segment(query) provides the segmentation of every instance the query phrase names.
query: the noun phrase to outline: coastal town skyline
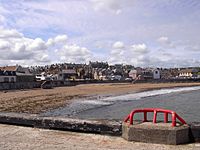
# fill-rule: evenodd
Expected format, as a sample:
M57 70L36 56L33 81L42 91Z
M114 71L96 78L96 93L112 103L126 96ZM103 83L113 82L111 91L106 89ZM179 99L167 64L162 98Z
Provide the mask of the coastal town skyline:
M200 68L199 64L198 66L189 66L175 67L177 66L173 67L169 67L155 66L136 66L132 64L124 63L110 63L107 61L101 61L96 60L96 61L80 62L79 63L75 62L61 62L47 63L49 62L42 64L36 64L38 63L30 65L18 64L11 64L13 63L7 64L1 64L0 67L14 67L21 66L25 68L42 67L58 66L62 65L66 65L79 66L79 65L84 66L84 65L88 66L92 63L101 64L105 64L103 65L107 64L109 66L130 66L132 68L153 68L157 69L155 68L162 69L188 69L195 68L200 69Z
M135 0L89 0L83 1L79 0L57 1L50 0L34 1L20 0L16 2L12 0L8 1L0 0L0 53L1 51L0 62L1 66L20 64L24 66L42 65L69 62L76 63L87 63L90 61L102 61L111 64L128 64L140 67L157 67L170 68L193 67L199 67L200 45L198 37L200 33L199 27L200 25L200 2L193 0L179 0L175 1L167 0L160 1L156 0L143 1Z

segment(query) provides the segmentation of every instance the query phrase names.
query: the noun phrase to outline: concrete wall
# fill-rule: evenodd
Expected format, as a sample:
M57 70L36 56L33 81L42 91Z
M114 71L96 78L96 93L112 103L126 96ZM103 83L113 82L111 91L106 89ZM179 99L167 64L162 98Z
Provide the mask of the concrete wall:
M11 124L17 125L28 126L39 128L63 130L83 132L93 133L106 134L116 136L120 136L121 134L121 122L117 121L107 120L84 120L68 118L52 117L42 117L38 115L34 114L11 113L0 113L0 123Z

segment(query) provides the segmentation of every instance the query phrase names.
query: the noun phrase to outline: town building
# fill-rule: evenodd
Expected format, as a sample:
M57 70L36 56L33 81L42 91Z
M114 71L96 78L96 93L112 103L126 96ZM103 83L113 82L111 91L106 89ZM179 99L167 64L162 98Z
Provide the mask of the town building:
M16 72L14 71L6 71L0 70L0 83L4 83L13 82L11 83L16 82Z
M77 74L75 69L65 69L67 70L62 70L58 75L58 80L62 81L69 80L75 80L77 78Z
M133 79L133 80L137 78L137 70L135 69L131 70L129 73L129 77Z
M33 82L35 80L35 76L34 75L30 73L28 68L23 68L22 66L18 65L14 66L8 66L0 67L0 71L1 70L8 72L15 72L16 80L16 82Z
M158 69L153 69L153 79L160 79L161 78L160 74L160 70Z
M190 77L189 78L193 77L197 77L198 71L197 69L183 69L179 71L179 77L188 77L186 78Z

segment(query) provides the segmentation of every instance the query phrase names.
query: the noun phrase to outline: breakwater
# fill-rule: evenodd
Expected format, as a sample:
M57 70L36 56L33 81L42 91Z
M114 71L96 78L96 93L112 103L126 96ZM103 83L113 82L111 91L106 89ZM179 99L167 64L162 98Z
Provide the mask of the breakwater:
M31 114L13 113L0 113L0 123L15 125L27 126L31 127L49 129L63 130L79 132L95 133L102 134L106 134L110 135L119 136L121 135L121 121L103 120L92 120L74 119L70 118L52 117L43 117L39 116L36 114Z
M122 121L112 120L91 120L73 119L69 118L49 117L41 117L35 114L28 114L8 113L0 113L0 123L7 124L25 126L48 129L61 130L71 131L78 132L94 133L111 135L116 136L121 136L122 134ZM189 136L191 142L198 141L200 140L200 123L191 123L193 124L189 124L190 129Z

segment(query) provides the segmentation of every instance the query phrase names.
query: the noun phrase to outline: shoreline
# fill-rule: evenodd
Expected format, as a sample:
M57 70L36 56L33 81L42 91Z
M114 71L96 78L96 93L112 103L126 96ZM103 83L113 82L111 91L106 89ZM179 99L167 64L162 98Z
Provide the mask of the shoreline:
M200 83L149 83L127 84L118 84L120 83L114 84L87 84L70 87L59 87L52 89L38 89L19 91L10 91L5 93L0 91L0 112L8 112L37 114L41 113L65 106L65 107L75 100L80 99L88 99L102 97L116 96L128 94L141 92L155 90L170 88L185 87L200 86Z
M101 98L110 97L115 96L119 96L123 95L132 94L143 92L151 91L158 90L167 89L178 88L182 88L186 87L184 88L189 87L196 87L200 86L200 85L190 85L188 86L179 86L165 87L150 88L134 91L132 92L130 92L118 94L115 93L115 94L102 95ZM95 98L96 97L96 99L97 99L99 95L94 96L88 96L89 99L86 100L90 100L90 98ZM155 84L154 82L153 84Z

